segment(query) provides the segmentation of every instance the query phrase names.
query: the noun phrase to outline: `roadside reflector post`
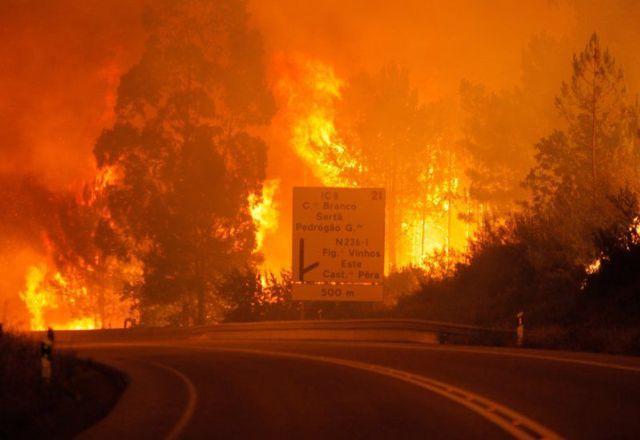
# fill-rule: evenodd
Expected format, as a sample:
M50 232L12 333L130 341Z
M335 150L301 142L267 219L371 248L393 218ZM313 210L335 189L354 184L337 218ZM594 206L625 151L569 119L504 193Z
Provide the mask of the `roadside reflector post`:
M524 312L520 311L517 315L517 325L516 334L517 338L516 343L518 347L522 347L523 346L524 338Z
M52 370L52 363L53 345L55 337L53 329L49 328L46 333L44 338L41 343L40 347L41 363L41 371L43 380L48 384L51 380Z

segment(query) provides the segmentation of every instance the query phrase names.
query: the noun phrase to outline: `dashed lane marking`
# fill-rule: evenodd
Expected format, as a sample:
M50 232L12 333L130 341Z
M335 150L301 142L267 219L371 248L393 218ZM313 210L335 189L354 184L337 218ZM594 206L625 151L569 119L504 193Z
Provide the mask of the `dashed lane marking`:
M518 351L511 349L472 348L472 347L432 345L397 343L364 342L357 345L359 346L373 348L388 348L400 350L429 351L435 351L457 353L467 353L498 356L514 357L530 359L544 360L562 363L582 365L638 373L640 373L640 366L627 365L611 362L594 361L585 359L580 359L573 357L565 357L533 352L528 353L526 348ZM313 341L315 343L323 343L329 345L339 345L350 346L349 344L341 342Z
M442 396L462 405L496 425L517 439L562 439L560 435L537 422L511 409L472 392L429 378L404 371L378 365L325 356L317 356L279 351L273 351L224 347L216 347L197 345L168 345L160 343L108 343L99 345L106 346L161 346L166 348L189 349L196 349L206 351L222 351L252 354L275 357L282 357L333 364L376 373L412 384ZM178 437L187 424L195 408L197 395L193 386L189 379L177 370L159 363L159 367L167 369L183 379L189 390L190 397L188 408L167 438L172 440ZM529 357L541 357L533 355L522 355L504 352L464 349L456 349L450 351L462 351L475 353L500 354ZM617 365L598 363L598 366L613 367L624 367ZM576 362L572 359L553 358L550 360L557 360L569 362ZM439 349L435 347L414 347L418 349ZM371 345L386 346L392 344L369 344ZM89 347L96 347L96 344L85 344Z
M505 349L498 350L494 349L476 349L469 347L422 346L418 345L402 344L376 343L362 344L371 347L379 347L401 349L432 351L453 352L479 354L499 356L506 356L533 359L544 360L556 362L582 365L640 373L640 367L629 365L625 365L608 362L603 362L577 358L556 356L548 354L536 353L527 353L525 348L520 351Z
M222 347L206 347L192 345L188 347L206 351L225 351L276 357L281 357L332 364L375 373L396 379L419 387L442 396L464 406L499 427L519 440L542 439L561 439L561 436L537 422L507 407L472 392L423 376L383 366L331 357L284 352ZM174 348L187 348L183 346L174 346Z

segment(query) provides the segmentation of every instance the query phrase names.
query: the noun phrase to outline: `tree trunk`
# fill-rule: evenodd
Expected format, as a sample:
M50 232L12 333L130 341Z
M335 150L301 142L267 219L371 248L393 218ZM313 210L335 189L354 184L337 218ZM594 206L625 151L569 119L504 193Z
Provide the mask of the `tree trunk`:
M592 96L591 133L591 158L592 190L592 207L596 208L596 193L597 189L596 172L596 120L597 108L596 85L596 67L594 64L593 68L592 91Z
M206 297L204 277L203 273L204 271L200 260L196 259L195 264L195 276L196 280L195 284L197 292L196 293L196 314L195 321L196 325L204 325L206 318ZM202 252L197 251L198 256L202 255Z
M447 227L446 250L446 262L448 267L449 261L449 256L451 244L452 215L452 205L453 167L453 160L451 148L449 146L448 153L448 169L447 176L448 180L447 203Z
M427 203L427 199L425 196L422 202L422 221L421 240L421 244L420 259L419 263L420 265L424 264L425 257L426 237L426 229L427 227L426 222L427 206L426 208Z
M197 295L197 310L196 325L204 325L205 321L205 291L204 286L199 283Z
M100 323L100 328L105 328L106 323L105 322L105 298L104 289L101 285L99 288L98 295L98 312Z
M395 156L392 152L391 175L391 179L388 196L387 194L389 214L388 236L389 258L389 272L393 271L397 266L397 218L396 214L397 206L397 169Z

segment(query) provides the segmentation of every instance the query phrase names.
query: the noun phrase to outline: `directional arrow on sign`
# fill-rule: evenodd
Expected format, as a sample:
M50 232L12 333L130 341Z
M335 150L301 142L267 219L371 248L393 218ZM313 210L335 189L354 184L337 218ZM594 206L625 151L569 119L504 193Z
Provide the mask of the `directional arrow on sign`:
M304 281L304 275L319 266L319 262L315 262L306 267L304 265L304 238L300 238L299 243L299 281Z

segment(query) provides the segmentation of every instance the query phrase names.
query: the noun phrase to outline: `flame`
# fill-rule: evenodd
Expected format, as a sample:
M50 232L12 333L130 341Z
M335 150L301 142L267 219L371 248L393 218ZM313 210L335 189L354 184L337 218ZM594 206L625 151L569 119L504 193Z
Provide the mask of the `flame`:
M286 66L276 88L276 92L286 104L288 113L292 116L290 122L291 137L290 142L297 155L307 163L315 177L328 186L357 187L356 181L344 178L345 169L362 169L359 163L348 154L348 149L337 134L334 121L335 115L335 101L341 97L341 89L344 83L328 65L312 60L296 60Z
M600 270L602 262L602 258L598 257L589 264L586 266L585 271L588 275L591 275L596 273Z
M125 284L136 285L142 282L144 267L139 260L132 258L128 261L123 261L113 257L102 257L97 250L87 259L83 258L73 264L64 264L57 271L50 268L57 268L55 255L58 250L55 243L45 234L42 239L46 253L45 263L36 264L27 269L25 288L20 297L29 311L31 330L43 330L50 326L56 329L83 330L114 326L121 327L127 317L131 317L132 300L123 300L121 293ZM86 186L83 196L77 195L78 204L89 209L97 209L102 192L109 186L118 184L122 177L121 171L116 167L106 167L98 171L91 185ZM107 215L108 220L108 213L102 209L101 215Z
M250 194L248 200L250 213L256 228L256 246L255 251L258 252L262 250L264 244L264 240L267 234L277 229L279 220L279 213L278 208L275 202L275 195L279 188L280 184L280 179L268 179L263 184L261 195L254 194Z
M44 330L49 327L66 330L85 330L109 327L122 327L126 318L131 316L132 302L122 298L118 289L105 287L95 283L88 287L86 277L81 274L78 268L71 269L65 274L50 271L47 264L33 265L27 270L25 288L19 295L28 309L31 331ZM113 286L113 280L126 280L132 284L140 279L142 272L141 263L134 262L124 264L111 260L107 266L105 275Z
M358 161L336 128L336 105L342 97L342 90L348 84L337 75L332 67L319 61L299 57L276 61L279 79L276 83L276 94L287 115L290 134L289 141L293 150L304 162L319 181L326 186L353 187L359 186L357 181L348 177L367 172L366 166ZM464 250L474 228L472 224L460 220L459 213L469 217L472 209L468 204L460 203L464 191L462 179L463 173L462 168L456 168L451 154L441 153L440 164L426 163L420 178L420 185L430 189L418 194L401 193L392 195L405 201L403 208L395 212L398 219L395 246L398 257L397 262L399 266L410 265L426 267L426 260L442 250L448 258Z
M69 283L58 271L51 278L52 282L48 282L48 275L46 266L33 266L28 269L26 277L26 286L24 291L20 293L20 297L25 303L28 309L30 317L30 329L34 331L45 330L49 327L54 327L58 329L76 330L77 329L96 329L96 319L89 317L85 317L65 319L60 316L54 316L59 312L63 303L53 284L56 284L65 289L70 288ZM82 296L86 296L86 289L81 289L77 292ZM65 305L73 304L73 299Z
M44 318L44 310L52 304L54 300L49 292L41 287L44 280L45 271L38 266L33 266L28 269L26 280L26 290L20 293L20 297L25 303L28 309L30 317L30 326L31 330L42 330L46 329Z
M53 326L57 330L92 330L97 329L96 322L94 318L88 317L82 317Z
M300 58L288 58L280 65L275 87L291 148L318 181L327 186L357 187L356 175L367 172L366 166L359 162L338 129L336 109L346 83L331 66L316 60ZM144 270L141 262L102 261L98 253L74 267L55 268L55 244L46 242L45 247L48 254L47 263L35 264L27 271L25 290L19 295L29 310L31 329L36 330L51 326L68 329L89 329L122 324L131 304L122 301L120 294L123 284L140 284ZM396 214L397 223L395 248L398 256L398 266L409 265L426 266L426 261L432 253L444 249L448 257L450 249L463 248L470 235L468 226L462 227L456 217L462 210L451 194L459 195L464 183L460 181L461 172L449 172L444 180L434 164L427 161L418 186L426 188L422 194L415 194L415 188L411 188L411 195L403 193L393 195L405 202ZM282 181L276 178L265 180L261 192L248 196L249 212L256 228L255 253L264 252L265 240L279 228L279 205L276 201ZM104 167L99 170L80 203L88 207L100 209L103 192L122 181L122 171L116 167ZM266 285L265 275L261 275L261 285ZM103 208L100 215L109 216Z
M123 174L121 169L115 165L103 167L98 172L94 180L94 191L99 192L103 190L107 187L117 184L122 178Z

